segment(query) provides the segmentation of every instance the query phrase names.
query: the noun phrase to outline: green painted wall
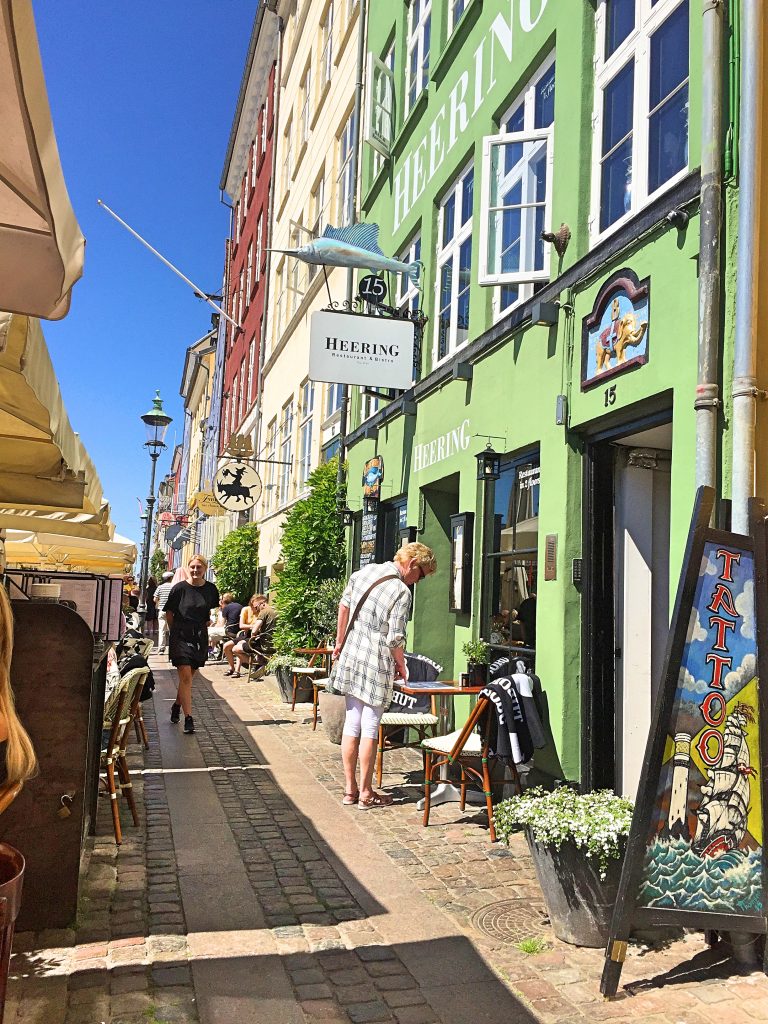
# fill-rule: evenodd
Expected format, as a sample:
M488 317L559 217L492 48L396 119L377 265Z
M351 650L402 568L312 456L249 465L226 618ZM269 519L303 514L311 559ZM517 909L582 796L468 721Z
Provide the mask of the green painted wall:
M409 643L459 673L463 667L462 642L478 633L482 505L474 458L490 435L497 450L516 454L538 447L541 465L539 525L538 640L537 668L547 695L555 748L537 755L537 766L551 773L577 779L580 772L581 595L571 582L571 562L582 554L583 437L605 417L664 393L673 411L671 589L674 593L692 505L694 485L698 219L694 208L685 233L667 226L634 241L559 299L572 308L562 309L556 329L526 325L475 362L472 381L450 381L419 397L417 416L399 417L381 426L377 441L361 440L349 449L350 506L360 507L355 492L365 460L383 454L385 467L384 499L408 494L408 524L424 528L418 538L437 547L441 576L418 586ZM553 254L552 278L588 254L592 140L594 5L586 0L472 0L462 25L445 49L445 3L433 0L433 67L430 86L404 125L399 122L393 156L374 180L372 153L364 147L363 216L379 225L382 250L398 254L420 229L425 275L423 306L429 320L422 357L422 378L432 370L437 209L445 189L472 158L475 166L474 225L479 223L481 138L498 131L499 119L548 55L556 55L556 81L552 225L567 223L574 234L562 262ZM603 387L581 392L581 326L606 278L624 266L651 280L650 358L647 365L614 379L617 400L608 410ZM471 620L447 612L448 546L438 521L452 505L458 482L458 512L475 511L475 590ZM438 157L440 132L451 143L451 96L466 73L471 118L424 177L422 193L406 204L397 193L405 166L413 173L414 153L433 144ZM368 36L369 49L379 56L396 40L396 110L402 110L406 4L372 4ZM690 168L697 166L699 138L699 20L691 8ZM477 285L478 231L474 231L469 341L492 326L491 290ZM557 579L543 581L544 539L557 534ZM568 426L555 425L555 400L563 392L569 399ZM508 61L499 39L504 23L512 32L512 59ZM419 466L414 447L433 443L428 466ZM445 441L441 459L437 440L458 431L460 444ZM532 30L520 28L529 17Z

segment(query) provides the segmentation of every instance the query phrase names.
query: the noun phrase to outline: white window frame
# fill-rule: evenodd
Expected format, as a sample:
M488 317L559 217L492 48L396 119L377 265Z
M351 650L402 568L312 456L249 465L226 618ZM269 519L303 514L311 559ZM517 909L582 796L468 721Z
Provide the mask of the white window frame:
M250 301L252 282L253 284L253 241L251 240L248 247L247 254L246 277L246 289L247 301Z
M337 194L337 208L336 227L344 227L350 223L353 206L355 202L355 183L352 178L352 157L354 141L354 110L352 110L346 119L340 133L337 137L338 169L336 182Z
M394 135L394 42L382 60L371 52L368 53L367 80L369 84L366 97L365 124L364 140L375 152L376 157L389 158Z
M397 310L413 309L414 299L416 304L416 308L420 308L422 303L422 290L419 283L413 281L408 274L399 274L397 282ZM409 244L398 258L400 262L411 263L421 259L421 235L418 231L412 238ZM417 246L419 247L417 256Z
M330 0L327 6L321 22L320 63L322 78L320 85L321 89L330 82L333 70L333 36L334 14L334 0Z
M260 333L253 336L249 348L249 363L247 380L246 401L246 409L249 407L251 400L256 350L259 344L260 337Z
M301 86L302 91L301 127L301 132L300 145L308 144L310 136L311 113L312 99L311 93L312 85L312 67L311 62L307 64Z
M288 119L284 133L284 161L285 183L285 192L289 191L293 176L294 169L293 164L293 118L292 114Z
M240 237L241 220L240 217L240 201L238 200L235 205L234 213L235 227L235 244L239 243Z
M622 227L647 205L683 179L690 172L690 154L685 166L651 193L648 189L649 126L651 112L648 108L650 83L651 37L685 0L659 0L654 8L649 0L635 0L635 28L606 61L605 54L607 23L607 0L600 0L595 16L596 34L594 106L592 119L593 151L591 192L592 200L589 222L590 241L593 245ZM603 113L605 89L630 62L634 63L632 138L632 159L631 202L629 210L604 229L600 230ZM677 88L676 92L687 84L690 91L690 51L688 77ZM688 144L690 148L690 118L688 128Z
M284 256L276 269L276 282L277 286L276 290L277 298L275 304L275 315L273 321L275 328L273 334L273 349L276 347L283 332L287 324L287 310L286 259Z
M257 154L257 140L254 138L251 148L251 168L250 187L254 188L256 183L258 155Z
M298 483L301 488L305 485L312 470L312 450L315 386L314 381L306 380L301 387L299 437Z
M281 411L280 420L279 457L281 462L278 475L279 485L278 504L281 506L289 501L291 496L291 490L293 463L292 445L293 441L293 398L284 405Z
M246 306L244 294L244 271L242 267L239 276L239 287L238 291L239 297L238 317L238 321L242 326L243 320L243 316Z
M326 389L325 402L325 416L326 420L330 419L340 413L341 405L342 391L343 385L336 383L330 383ZM334 405L334 398L338 399Z
M259 211L257 222L256 247L256 258L254 282L255 284L259 282L261 275L262 247L263 245L263 211Z
M456 29L465 15L472 0L448 0L448 30L449 36ZM458 17L456 15L456 6L460 1L463 5Z
M274 508L277 503L277 466L275 462L277 455L277 417L274 417L269 424L267 431L266 451L265 456L267 460L266 465L266 481L265 489L267 493L266 505L268 510Z
M555 132L551 128L486 136L483 140L481 182L481 199L480 204L481 218L479 235L481 262L478 271L478 283L483 286L514 285L550 280L550 260L551 244L544 243L542 270L526 269L517 271L495 272L489 271L487 258L490 233L490 219L494 212L504 207L490 206L492 154L494 148L511 144L528 145L542 141L546 148L546 169L547 173L546 196L544 203L544 230L549 230L551 223L552 192L554 149L553 142ZM531 246L535 245L536 238L526 236L527 219L524 219L521 229L521 250L526 242ZM525 208L532 208L540 204L523 202ZM526 167L525 161L520 161L515 167Z
M265 103L262 107L262 112L261 135L260 139L261 155L264 156L266 152L267 136L267 107Z
M306 269L308 265L296 258L289 256L288 283L287 287L289 294L289 318L296 314L306 291ZM290 248L297 248L305 242L303 237L306 231L300 222L290 221Z
M414 16L416 8L415 0L411 0L409 4L405 62L405 116L412 109L427 86L429 81L429 64L432 47L431 16L432 0L419 0L419 16L417 21ZM417 55L417 89L411 102L411 58L414 51ZM430 50L427 55L425 67L424 51L426 30L428 22L430 27Z
M435 328L433 348L433 368L443 362L469 342L469 334L465 341L458 343L458 306L459 290L458 286L454 289L453 282L459 282L459 262L462 245L472 237L473 217L471 213L467 222L456 229L450 241L437 251L435 259L436 272L435 291ZM441 269L449 260L452 264L452 279L450 323L447 349L443 355L439 356ZM473 164L469 162L460 172L451 188L444 194L440 202L437 221L437 234L438 244L442 244L444 210L451 195L455 198L455 219L460 218L464 180L469 172L474 171ZM474 267L470 265L470 276L474 271Z

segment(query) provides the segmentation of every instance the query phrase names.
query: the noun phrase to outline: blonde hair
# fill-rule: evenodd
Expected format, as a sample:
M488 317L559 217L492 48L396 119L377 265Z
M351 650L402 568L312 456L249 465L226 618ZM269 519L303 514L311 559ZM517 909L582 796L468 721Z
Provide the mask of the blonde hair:
M38 763L30 737L22 725L16 712L15 701L10 679L10 669L13 646L13 616L10 601L4 586L0 583L0 719L5 721L8 733L6 759L7 781L11 783L23 782L38 773Z
M395 553L394 559L401 564L405 564L411 561L415 561L417 565L421 568L425 575L430 575L437 570L437 562L433 550L419 542L404 543L399 550Z
M266 603L267 600L265 596L261 594L255 594L248 600L248 605L253 611L253 606L254 602L261 602Z
M189 558L187 562L187 566L191 565L192 561L201 561L207 571L208 567L208 562L205 556L201 554L195 554Z

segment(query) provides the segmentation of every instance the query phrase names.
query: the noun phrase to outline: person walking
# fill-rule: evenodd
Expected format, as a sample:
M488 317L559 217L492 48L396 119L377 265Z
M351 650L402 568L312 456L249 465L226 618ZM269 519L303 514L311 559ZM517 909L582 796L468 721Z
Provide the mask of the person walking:
M154 597L159 585L151 575L147 581L145 601L146 606L145 625L144 632L146 636L156 639L157 625L157 607L154 601Z
M411 607L410 587L436 571L436 559L431 549L420 543L415 542L402 545L391 562L370 565L352 574L339 604L336 642L333 654L336 669L332 680L334 689L344 694L346 699L346 713L342 739L342 756L346 787L341 803L367 809L390 805L393 801L391 796L375 792L372 787L374 765L380 719L391 701L395 678L407 679L404 655L407 625ZM360 778L358 786L358 762Z
M205 664L208 656L208 625L211 609L219 604L220 596L216 586L204 578L208 563L204 556L196 554L188 561L189 582L181 581L173 586L165 604L165 613L170 633L169 649L171 661L178 673L178 686L176 699L171 710L171 723L178 723L182 709L184 713L184 733L194 733L194 722L192 714L192 683L195 672Z
M169 595L173 587L172 579L173 577L173 572L167 571L162 574L162 582L156 589L153 600L157 611L158 626L157 649L158 654L166 653L167 639L167 621L165 615L165 606Z

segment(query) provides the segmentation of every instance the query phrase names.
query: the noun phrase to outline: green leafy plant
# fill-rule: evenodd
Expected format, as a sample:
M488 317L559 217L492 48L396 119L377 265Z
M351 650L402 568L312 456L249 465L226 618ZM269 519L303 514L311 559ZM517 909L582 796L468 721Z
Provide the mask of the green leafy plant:
M305 656L279 653L273 655L267 663L266 668L269 673L273 673L276 669L281 668L304 667L308 666L308 660Z
M150 560L150 575L160 584L163 571L167 571L168 563L167 557L159 547L154 550Z
M331 640L331 647L335 641L339 602L346 585L345 579L341 577L323 581L318 588L316 603L312 613L312 629L314 634L321 638L321 643Z
M219 544L211 560L211 565L216 575L216 584L220 593L231 592L239 602L245 604L254 591L256 573L258 568L259 534L257 525L250 523L230 532Z
M495 808L494 823L498 837L508 844L511 833L524 827L536 843L557 848L571 841L589 857L598 860L601 879L605 879L609 860L621 858L631 824L633 808L632 802L615 794L608 789L580 795L568 786L562 786L549 793L539 786L501 802Z
M543 938L527 938L515 944L518 950L529 955L536 955L544 951L548 948L548 943Z
M466 657L469 664L474 664L481 665L488 664L490 660L490 645L481 638L465 642L462 646L462 650Z
M323 583L328 580L338 580L344 573L346 558L344 528L337 510L337 460L333 459L317 468L309 477L309 494L297 503L287 513L282 532L282 559L284 564L272 592L273 602L278 614L274 637L275 652L290 655L296 647L316 647L326 640L325 627L321 629L315 616Z

